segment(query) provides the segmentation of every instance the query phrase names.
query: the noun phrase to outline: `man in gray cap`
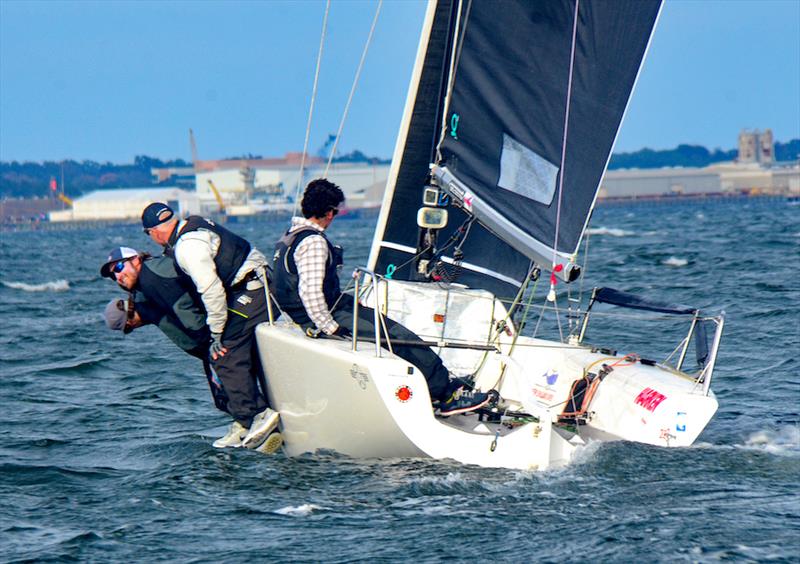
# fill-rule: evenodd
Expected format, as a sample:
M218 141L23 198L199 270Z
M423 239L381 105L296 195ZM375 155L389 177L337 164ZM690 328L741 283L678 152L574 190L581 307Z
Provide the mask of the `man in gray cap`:
M212 365L222 381L230 400L229 406L235 419L226 436L215 443L219 446L242 446L254 448L278 425L279 414L268 406L266 395L260 395L254 373L263 374L255 340L255 329L258 324L268 320L265 285L267 281L267 261L263 254L244 239L212 221L198 216L192 216L180 221L170 206L163 203L152 203L142 212L142 226L154 242L164 247L164 254L174 259L176 269L191 280L206 310L206 320L211 336L210 353Z

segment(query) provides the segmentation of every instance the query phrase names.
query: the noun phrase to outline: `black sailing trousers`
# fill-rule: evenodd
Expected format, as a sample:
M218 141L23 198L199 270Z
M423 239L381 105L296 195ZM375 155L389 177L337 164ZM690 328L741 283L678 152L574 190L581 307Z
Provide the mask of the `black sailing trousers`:
M268 320L265 294L263 286L250 290L245 289L247 284L242 284L227 291L228 319L223 333L222 342L227 349L226 355L210 361L228 397L228 410L235 420L247 428L251 425L254 416L268 407L262 367L255 339L255 329L258 324Z

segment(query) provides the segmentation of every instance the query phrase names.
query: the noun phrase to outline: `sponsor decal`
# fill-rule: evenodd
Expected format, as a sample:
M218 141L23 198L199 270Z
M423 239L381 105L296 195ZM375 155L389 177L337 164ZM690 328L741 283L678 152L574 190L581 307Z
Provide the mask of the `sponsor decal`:
M411 389L407 386L404 385L397 388L395 394L396 398L401 402L404 403L408 401L413 397L413 393Z
M472 210L473 200L473 195L467 192L464 196L463 199L464 208L467 210Z
M670 433L670 429L666 428L664 428L660 430L660 434L659 439L663 440L666 442L667 446L669 446L670 440L678 438Z
M557 380L559 375L556 371L551 372L553 373L548 373L546 372L543 376L546 380L548 386L551 386L555 384Z
M553 393L542 390L536 388L532 388L532 394L536 397L542 399L546 401L552 401L554 397Z
M246 295L241 295L236 301L241 304L243 305L247 305L251 303L253 301L252 298Z
M648 387L641 391L635 399L634 403L643 407L650 412L654 412L657 407L666 399L666 396Z
M357 382L359 386L362 390L366 390L369 380L368 373L360 368L357 364L353 364L350 370L351 377Z
M686 432L686 425L685 420L687 413L685 412L677 412L677 419L675 427L676 432Z

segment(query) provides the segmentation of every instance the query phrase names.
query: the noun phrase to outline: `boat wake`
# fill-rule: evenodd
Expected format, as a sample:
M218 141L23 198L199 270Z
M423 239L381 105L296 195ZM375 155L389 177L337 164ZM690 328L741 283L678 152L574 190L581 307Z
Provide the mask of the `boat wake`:
M761 452L781 456L800 457L800 425L792 424L773 430L764 430L751 433L742 444L727 444L697 443L693 448L707 448L723 450L741 450L753 452Z
M70 289L68 281L64 279L57 280L38 284L31 284L20 282L12 282L0 281L1 284L9 288L30 292L61 291L66 291Z

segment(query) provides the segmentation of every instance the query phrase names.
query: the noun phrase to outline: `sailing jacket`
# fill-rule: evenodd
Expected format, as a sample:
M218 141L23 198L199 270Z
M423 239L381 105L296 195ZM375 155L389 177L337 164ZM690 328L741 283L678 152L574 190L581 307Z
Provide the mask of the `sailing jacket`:
M212 333L223 333L227 320L227 297L230 290L244 281L248 274L266 266L267 262L263 254L243 238L207 219L197 216L191 216L179 222L165 247L165 254L174 258L179 272L188 275L194 283L207 312L207 323Z
M154 324L171 340L179 347L188 353L202 359L208 356L209 332L206 322L206 314L195 288L191 281L177 271L173 260L165 256L143 260L142 265L134 292L134 298L136 310L144 322Z
M293 321L303 326L314 325L326 333L331 334L337 330L338 325L333 319L330 311L341 294L338 274L338 270L342 263L341 248L333 246L320 228L310 221L294 218L292 227L276 244L273 260L273 291L281 309L291 317Z

